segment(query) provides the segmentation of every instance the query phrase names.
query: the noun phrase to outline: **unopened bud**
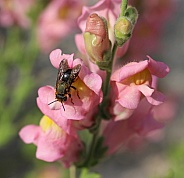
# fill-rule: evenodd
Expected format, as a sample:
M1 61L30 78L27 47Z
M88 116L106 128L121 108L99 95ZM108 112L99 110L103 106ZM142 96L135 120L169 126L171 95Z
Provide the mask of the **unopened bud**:
M123 16L118 18L114 27L115 36L118 46L122 46L131 36L132 32L134 26L133 25L129 19Z
M125 12L125 16L131 21L133 25L135 24L138 18L138 12L136 8L131 6L128 6Z
M98 15L94 13L89 16L87 20L86 27L85 31L84 36L85 47L88 55L89 55L91 61L94 63L98 62L103 61L104 56L106 52L110 51L111 45L108 35L108 30L106 21L103 17L99 17Z

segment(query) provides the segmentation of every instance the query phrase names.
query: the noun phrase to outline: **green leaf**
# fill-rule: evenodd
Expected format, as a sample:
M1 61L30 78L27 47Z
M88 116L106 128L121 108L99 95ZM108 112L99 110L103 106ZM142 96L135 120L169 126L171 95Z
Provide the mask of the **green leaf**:
M89 170L85 168L83 169L82 170L79 178L101 178L101 175L97 173L91 172L89 172Z

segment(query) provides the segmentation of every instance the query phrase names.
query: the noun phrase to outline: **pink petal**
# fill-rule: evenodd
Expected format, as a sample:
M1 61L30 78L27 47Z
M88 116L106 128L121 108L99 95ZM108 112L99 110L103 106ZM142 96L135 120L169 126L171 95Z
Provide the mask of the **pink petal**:
M146 97L149 103L153 105L159 105L163 103L165 99L165 97L161 92L155 91L154 92L151 96L148 96Z
M65 111L61 109L60 111L61 117L62 117L73 120L79 120L84 119L84 115L81 111L83 110L79 110L78 112L77 108L79 108L71 105L65 105Z
M41 137L39 141L39 145L38 145L36 153L36 157L41 160L43 160L49 162L53 162L57 160L62 158L64 155L64 149L62 150L60 149L61 145L61 144L58 139L55 141L45 137Z
M75 60L73 60L73 66L80 64L81 64L83 68L84 63L82 59L78 58L75 58Z
M139 85L137 86L140 92L145 96L151 96L153 94L154 90L155 89L153 89L148 86L143 84L144 85Z
M114 120L116 121L128 119L133 113L135 111L133 110L122 107L122 105L121 105L117 102L114 107L113 109L113 113L115 116Z
M148 61L148 67L151 73L156 76L160 78L162 78L166 76L169 72L170 70L168 66L164 63L162 62L158 62L152 59L151 57L147 56L149 60Z
M55 68L59 68L59 63L60 65L62 51L59 49L57 49L53 51L50 53L50 59L51 63Z
M98 96L101 90L102 82L102 81L101 77L97 74L93 73L86 75L83 80L86 85L93 91L94 91Z
M128 120L122 120L120 121L110 121L105 129L103 134L104 136L105 145L109 146L108 147L108 154L111 154L118 150L122 145L122 144L125 145L130 138L135 134L135 130L134 132L131 127L128 126Z
M157 77L154 75L152 75L152 82L151 87L155 89L157 88L158 82L158 77Z
M75 42L79 51L83 54L86 54L85 46L84 42L84 38L82 34L79 34L75 35Z
M73 53L71 54L64 54L61 56L61 60L66 59L67 59L69 67L70 68L74 67L73 66L73 62L74 58L73 60L74 54Z
M45 86L40 88L39 87L38 94L38 95L42 103L48 104L55 100L55 89L51 86Z
M163 128L164 124L163 126L163 123L158 122L154 119L152 115L148 115L142 122L142 126L138 132L141 136L145 136L152 131Z
M75 130L72 126L72 124L71 120L67 119L68 117L65 118L61 113L61 110L54 110L50 109L50 108L47 104L43 104L40 100L41 99L37 98L37 104L42 113L43 113L49 117L51 119L67 133L75 136L76 135L76 131Z
M131 62L121 68L113 73L111 77L112 82L113 81L117 81L118 82L122 81L122 80L134 75L142 71L146 68L147 68L148 64L148 61L144 60L146 61L136 62Z
M136 109L140 101L141 93L136 87L130 87L128 86L120 93L119 98L117 101L124 107L130 109Z
M26 143L28 144L33 143L35 144L36 143L38 138L40 134L40 127L35 125L29 125L24 127L20 130L19 134L20 138Z
M125 55L125 54L128 50L130 42L130 40L128 40L123 46L118 48L116 54L118 57L121 57Z
M174 96L171 96L171 93L162 104L158 106L155 106L153 109L153 113L155 120L159 121L157 122L167 123L171 121L176 115L179 103L178 100L178 99L172 97Z

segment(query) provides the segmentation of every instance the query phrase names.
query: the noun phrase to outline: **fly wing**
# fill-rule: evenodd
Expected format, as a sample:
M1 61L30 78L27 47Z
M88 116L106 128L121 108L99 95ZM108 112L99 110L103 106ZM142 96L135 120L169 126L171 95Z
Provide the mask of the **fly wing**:
M66 59L63 59L60 63L58 71L57 79L56 83L60 80L62 80L62 77L65 72L69 69L68 62Z
M75 66L72 68L71 76L71 80L74 81L75 79L75 77L76 79L81 69L81 64L79 64Z

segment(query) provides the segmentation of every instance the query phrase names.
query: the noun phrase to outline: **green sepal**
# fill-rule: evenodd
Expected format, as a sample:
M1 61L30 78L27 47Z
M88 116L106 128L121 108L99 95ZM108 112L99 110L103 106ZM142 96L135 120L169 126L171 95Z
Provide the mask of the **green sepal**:
M109 71L110 69L111 61L97 61L96 63L98 66L100 70L102 70Z
M132 32L136 23L138 16L138 12L135 7L129 6L128 6L125 11L125 13L121 13L120 16L117 20L114 27L115 38L118 46L122 46L125 42L129 40L132 34Z
M103 55L103 60L101 61L96 61L96 66L97 64L100 70L110 71L111 69L111 62L113 62L109 59L111 59L111 54L112 56L111 51L112 50L107 50L109 51L105 51Z
M131 6L128 6L125 12L125 17L126 17L131 21L134 26L138 18L138 12L136 8Z
M116 41L118 46L121 47L124 43L130 39L131 35L132 34L127 34L129 35L122 35L122 38L120 38L116 37Z

